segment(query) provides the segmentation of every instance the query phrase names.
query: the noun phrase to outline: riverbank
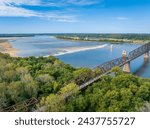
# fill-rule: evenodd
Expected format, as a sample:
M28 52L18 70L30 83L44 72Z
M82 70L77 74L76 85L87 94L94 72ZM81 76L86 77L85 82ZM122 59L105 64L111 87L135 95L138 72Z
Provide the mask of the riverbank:
M0 40L0 51L1 53L8 54L12 57L17 57L17 52L20 51L14 48L13 47L7 40Z
M67 37L61 36L56 36L56 38L66 40L76 41L85 42L107 42L105 43L110 42L113 44L127 43L136 44L144 44L150 42L150 40L134 40L124 39L120 39L106 38L95 39L91 39L83 38L84 39L77 37L71 37L65 36Z

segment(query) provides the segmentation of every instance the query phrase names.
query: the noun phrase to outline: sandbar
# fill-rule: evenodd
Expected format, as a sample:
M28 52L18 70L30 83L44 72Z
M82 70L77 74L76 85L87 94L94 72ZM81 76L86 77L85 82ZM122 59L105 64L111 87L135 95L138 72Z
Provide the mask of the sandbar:
M20 51L14 48L13 47L9 42L5 41L4 42L0 42L0 52L6 54L8 54L12 57L17 57L17 52Z

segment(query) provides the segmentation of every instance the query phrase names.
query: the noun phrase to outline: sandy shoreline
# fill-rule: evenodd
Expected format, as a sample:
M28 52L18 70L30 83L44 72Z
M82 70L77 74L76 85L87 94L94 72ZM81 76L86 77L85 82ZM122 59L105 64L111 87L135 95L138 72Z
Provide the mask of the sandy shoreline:
M103 44L105 45L92 46L88 47L75 47L60 49L60 51L62 51L55 54L52 55L54 56L58 56L68 54L79 52L84 51L97 49L102 48L107 46L107 44Z
M17 52L20 51L14 48L13 47L9 42L5 41L6 42L1 42L0 45L0 51L1 53L8 54L12 57L17 57Z

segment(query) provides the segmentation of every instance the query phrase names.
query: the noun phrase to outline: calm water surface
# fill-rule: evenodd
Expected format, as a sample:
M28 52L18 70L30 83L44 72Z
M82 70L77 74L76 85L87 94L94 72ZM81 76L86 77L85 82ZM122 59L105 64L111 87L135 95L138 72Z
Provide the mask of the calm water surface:
M140 46L141 45L135 44L127 44L129 43L123 44L114 44L112 45L111 43L89 42L72 41L57 39L53 37L47 36L37 36L33 37L28 37L18 38L14 40L10 40L10 41L14 47L15 48L19 49L21 51L17 54L22 57L31 56L43 56L52 55L61 52L60 48L61 50L62 48L77 47L91 47L97 45L102 45L107 44L105 47L92 50L83 51L74 53L57 56L62 61L75 67L86 67L93 68L100 64L113 59L116 58L121 57L122 51L125 50L129 52ZM131 68L132 72L139 76L147 78L150 78L150 62L144 63L143 55L135 60L131 62Z

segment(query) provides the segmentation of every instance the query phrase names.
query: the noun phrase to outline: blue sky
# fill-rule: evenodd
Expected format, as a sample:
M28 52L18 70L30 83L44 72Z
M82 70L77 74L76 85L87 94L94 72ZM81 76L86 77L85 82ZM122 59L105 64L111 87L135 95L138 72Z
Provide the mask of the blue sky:
M150 0L0 0L0 33L150 33Z

